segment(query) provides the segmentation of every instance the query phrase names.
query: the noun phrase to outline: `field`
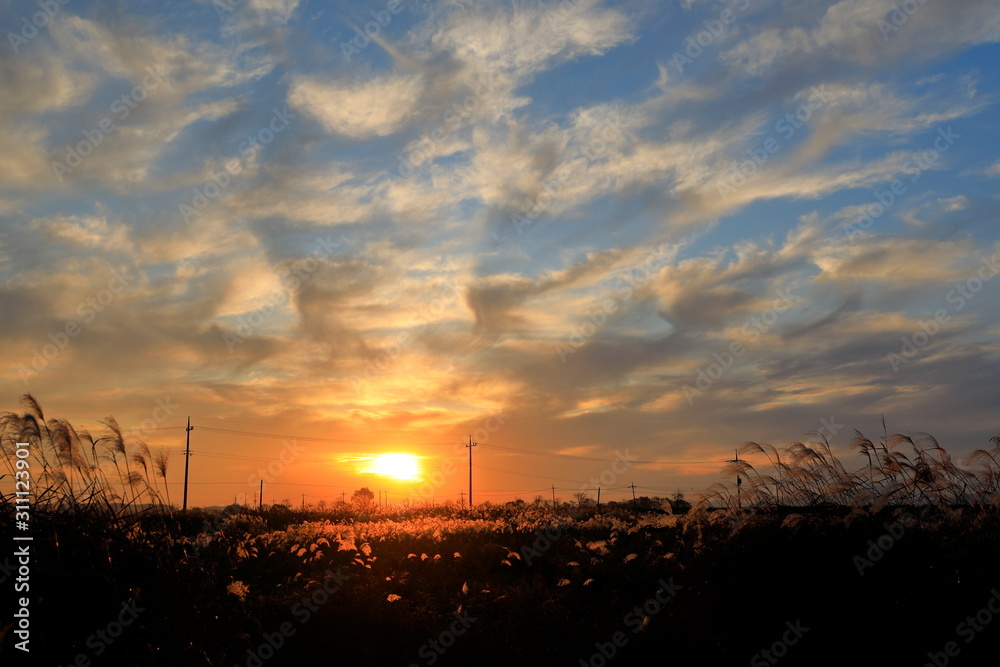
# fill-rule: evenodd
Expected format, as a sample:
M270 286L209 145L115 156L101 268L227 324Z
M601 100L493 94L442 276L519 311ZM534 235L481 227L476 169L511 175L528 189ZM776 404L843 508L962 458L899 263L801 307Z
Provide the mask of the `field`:
M45 421L38 410L5 416L3 446L9 474L16 472L15 441L32 441L33 465L45 470L45 484L34 491L30 572L31 659L16 649L16 596L9 594L19 566L8 547L0 564L4 590L0 629L3 664L62 665L247 665L352 664L385 665L665 665L986 664L1000 645L1000 574L1000 513L996 497L998 443L974 457L973 472L952 465L940 448L931 452L925 440L911 439L915 452L897 457L893 435L869 445L879 465L844 475L821 445L806 449L765 475L744 462L728 471L744 480L737 500L731 484L712 489L688 513L671 514L671 504L537 507L520 504L395 509L344 505L320 514L281 507L180 512L157 500L154 457L128 446L114 428L96 440L58 420ZM5 493L3 543L12 544L14 497ZM120 476L92 464L87 448L122 464Z

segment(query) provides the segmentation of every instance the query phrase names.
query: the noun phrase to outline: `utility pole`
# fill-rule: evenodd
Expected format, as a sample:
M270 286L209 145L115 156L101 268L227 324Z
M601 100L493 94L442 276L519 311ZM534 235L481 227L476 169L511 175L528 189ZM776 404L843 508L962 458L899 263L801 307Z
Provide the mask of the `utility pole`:
M555 488L553 484L552 486L552 504L554 509L556 504L555 495Z
M738 470L737 472L737 489L738 509L742 509L741 502L741 495L740 497L741 490L742 480ZM729 460L725 462L729 463L733 463L738 464L742 462L739 457L738 450L737 448L736 453L736 458L733 460Z
M259 509L262 510L263 502L263 479L261 479L260 482L259 506Z
M186 434L185 467L183 502L182 510L187 510L188 484L189 474L190 446L190 432L193 428L190 423L190 415L187 419Z
M346 492L342 492L342 503L346 504Z
M472 489L473 483L472 460L472 448L476 446L479 443L473 443L471 439L471 433L469 437L469 442L467 446L469 450L469 507L471 508L473 505L473 500Z
M632 488L633 502L633 509L637 508L636 507L636 502L635 491L636 485L635 487L634 482L632 482L628 488Z
M464 506L464 501L465 491L461 489L460 494L460 506Z
M599 510L600 506L600 500L601 488L597 486L597 507Z
M302 497L302 508L304 511L305 505L305 495L303 492Z

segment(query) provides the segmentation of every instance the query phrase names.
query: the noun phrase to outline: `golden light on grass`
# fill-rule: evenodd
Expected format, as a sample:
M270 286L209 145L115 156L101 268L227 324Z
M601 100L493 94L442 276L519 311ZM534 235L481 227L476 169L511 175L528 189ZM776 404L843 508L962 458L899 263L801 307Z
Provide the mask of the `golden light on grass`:
M386 453L371 457L364 457L359 463L359 472L387 477L400 481L417 481L421 479L419 460L418 456L402 453Z

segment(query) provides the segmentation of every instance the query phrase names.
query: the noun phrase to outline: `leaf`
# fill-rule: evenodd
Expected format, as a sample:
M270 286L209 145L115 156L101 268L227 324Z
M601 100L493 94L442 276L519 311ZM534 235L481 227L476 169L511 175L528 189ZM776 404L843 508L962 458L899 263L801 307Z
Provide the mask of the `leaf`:
M461 590L462 594L468 594L469 589L467 583L468 582L464 582Z
M394 594L389 594L386 598L388 602L393 602L402 599L401 596Z
M569 580L565 578L562 578L557 581L557 586L565 586L571 584L570 580Z

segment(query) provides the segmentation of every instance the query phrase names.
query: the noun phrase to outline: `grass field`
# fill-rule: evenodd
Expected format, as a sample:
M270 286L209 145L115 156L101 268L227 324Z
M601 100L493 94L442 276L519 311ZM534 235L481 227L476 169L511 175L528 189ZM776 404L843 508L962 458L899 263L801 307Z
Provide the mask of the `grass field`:
M4 591L0 631L4 664L63 665L290 665L311 664L436 665L893 664L990 664L1000 643L1000 622L992 623L1000 605L1000 513L997 502L997 446L972 456L970 471L951 464L943 450L927 450L913 438L915 453L893 457L898 438L858 445L873 448L873 466L848 474L821 446L792 449L767 475L743 463L728 471L744 480L736 510L731 485L714 488L687 514L671 514L669 504L634 511L627 506L538 508L521 506L375 508L342 506L326 513L296 511L280 506L256 510L233 506L217 512L173 510L157 493L154 456L123 440L113 424L96 440L60 420L45 420L33 410L4 416L3 448L10 474L16 472L15 442L28 440L39 474L31 516L30 659L15 648L15 558L0 560ZM15 498L4 489L3 543L11 544ZM90 464L109 453L112 466Z

